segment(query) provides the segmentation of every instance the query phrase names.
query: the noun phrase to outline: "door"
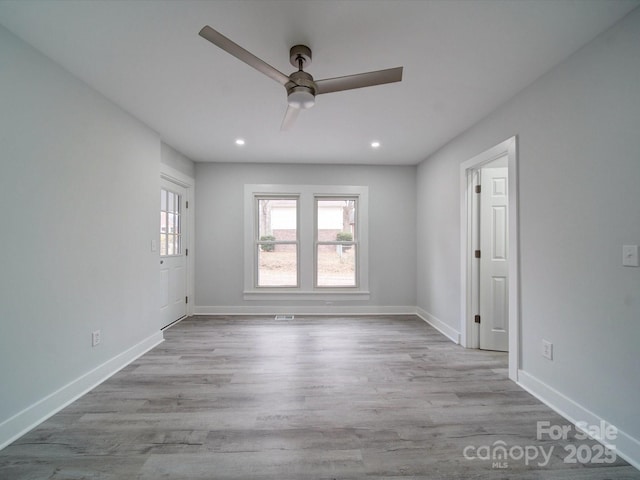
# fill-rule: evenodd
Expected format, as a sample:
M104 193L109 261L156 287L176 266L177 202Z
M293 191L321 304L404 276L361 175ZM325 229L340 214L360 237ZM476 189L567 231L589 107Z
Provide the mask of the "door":
M480 196L480 210L479 233L480 247L479 292L480 325L479 340L480 348L489 350L508 351L508 257L509 253L508 236L508 167L485 167L480 170L481 185Z
M160 302L161 324L162 328L187 315L187 278L186 257L188 253L186 237L186 189L165 179L161 179L160 202Z

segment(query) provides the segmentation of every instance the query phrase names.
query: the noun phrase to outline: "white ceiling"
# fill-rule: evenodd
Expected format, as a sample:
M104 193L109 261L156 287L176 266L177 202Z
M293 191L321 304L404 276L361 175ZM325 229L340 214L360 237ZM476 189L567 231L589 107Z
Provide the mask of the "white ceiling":
M416 164L458 135L640 4L638 0L420 0L352 1L225 0L105 1L66 0L0 0L0 23L158 132L164 141L195 161L385 164ZM286 74L294 70L289 63L289 47L302 42L313 50L313 63L307 69L317 80L404 65L403 82L318 96L315 108L301 113L293 129L284 133L279 129L286 107L286 93L282 86L198 36L199 31L206 23ZM382 147L374 151L369 145L372 140L381 141ZM247 141L242 148L233 143L239 136Z

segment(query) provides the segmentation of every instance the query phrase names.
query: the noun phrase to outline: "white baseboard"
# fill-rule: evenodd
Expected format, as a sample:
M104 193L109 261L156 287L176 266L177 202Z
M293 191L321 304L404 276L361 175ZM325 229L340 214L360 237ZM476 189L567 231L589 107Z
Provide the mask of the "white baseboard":
M196 315L268 315L283 314L306 315L415 315L415 307L411 306L350 306L326 305L324 306L195 306L193 314Z
M97 386L145 353L164 341L162 332L157 332L116 356L76 379L6 420L0 423L0 450L31 430Z
M456 330L441 320L422 309L416 306L416 313L419 317L430 325L448 338L456 344L460 344L460 338L461 334Z
M625 432L616 426L611 424L562 393L533 376L522 370L518 370L518 385L537 398L566 419L575 425L578 422L585 422L589 425L600 426L602 421L607 426L611 426L617 429L617 435L614 442L601 438L594 437L594 439L608 446L615 446L616 454L636 468L640 470L640 441Z

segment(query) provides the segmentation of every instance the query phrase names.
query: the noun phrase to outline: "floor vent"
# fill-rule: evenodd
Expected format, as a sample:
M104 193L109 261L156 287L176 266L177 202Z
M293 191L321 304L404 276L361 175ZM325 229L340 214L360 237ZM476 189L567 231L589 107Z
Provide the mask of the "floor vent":
M290 314L281 314L279 315L275 315L275 320L292 320L294 319L294 315Z

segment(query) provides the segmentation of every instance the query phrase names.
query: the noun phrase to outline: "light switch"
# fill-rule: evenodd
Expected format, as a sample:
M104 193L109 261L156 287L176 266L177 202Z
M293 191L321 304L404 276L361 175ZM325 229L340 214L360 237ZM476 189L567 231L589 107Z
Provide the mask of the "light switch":
M156 252L157 250L157 241L155 240L151 240L151 252Z
M639 267L638 245L623 245L623 266Z

